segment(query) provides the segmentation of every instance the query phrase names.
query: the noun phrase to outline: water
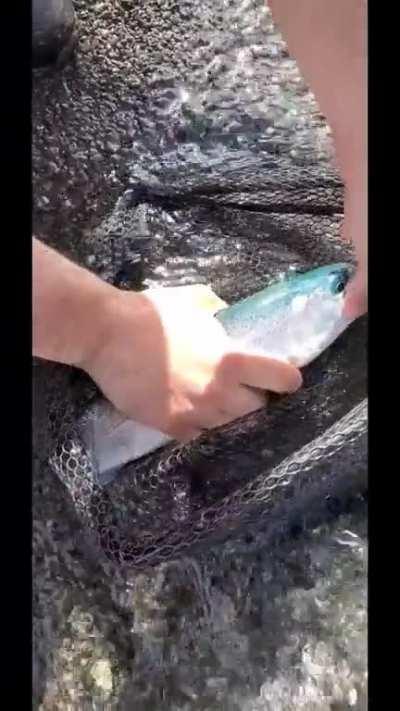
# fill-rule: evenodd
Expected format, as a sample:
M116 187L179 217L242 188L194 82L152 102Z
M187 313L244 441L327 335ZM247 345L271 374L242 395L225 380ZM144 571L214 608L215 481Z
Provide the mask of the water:
M34 218L46 237L76 234L69 248L105 278L123 286L209 282L228 303L249 294L291 267L306 268L348 257L338 238L342 208L342 189L329 160L329 133L271 23L263 2L146 3L130 11L107 1L98 9L77 1L81 16L82 44L77 72L65 75L69 93L53 81L39 113L44 119L34 155L41 168L34 188L39 199ZM80 530L60 488L41 462L35 481L35 622L36 654L44 710L69 704L74 708L201 710L288 711L298 707L313 711L366 708L366 506L302 536L300 524L308 512L302 508L284 536L272 546L264 529L259 535L247 531L193 559L165 565L154 571L119 579L83 546ZM359 323L305 375L305 389L278 418L266 413L243 434L230 435L219 450L203 451L202 477L194 471L194 506L204 507L314 439L365 396L365 324ZM65 374L65 391L48 369L43 369L43 391L54 385L62 404L83 390L78 379ZM125 152L107 152L105 130L119 131ZM333 485L325 514L342 510L346 505ZM113 688L92 671L98 659L108 666ZM105 213L105 199L116 184L119 200ZM47 168L49 157L58 164L57 180ZM130 51L135 59L129 72L123 66ZM39 437L48 432L37 418L35 428ZM357 545L350 546L347 531L357 535ZM70 164L82 178L71 177ZM94 139L87 149L87 134Z

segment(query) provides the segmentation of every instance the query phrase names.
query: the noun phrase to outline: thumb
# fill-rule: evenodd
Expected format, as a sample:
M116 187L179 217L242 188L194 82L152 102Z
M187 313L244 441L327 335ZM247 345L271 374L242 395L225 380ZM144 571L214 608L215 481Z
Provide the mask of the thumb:
M368 302L367 283L366 278L360 269L359 269L355 276L347 288L344 306L344 316L352 320L355 319L367 312L368 308Z

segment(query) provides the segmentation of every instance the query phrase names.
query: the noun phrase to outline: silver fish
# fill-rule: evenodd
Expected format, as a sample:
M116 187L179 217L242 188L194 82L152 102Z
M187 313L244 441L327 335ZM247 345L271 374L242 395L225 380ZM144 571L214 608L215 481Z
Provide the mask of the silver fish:
M321 354L348 326L352 321L343 315L345 289L351 275L352 268L349 264L341 263L317 268L305 273L292 275L218 312L215 316L240 349L263 354L302 367L307 365ZM107 401L101 401L92 407L81 424L81 435L96 464L99 482L105 484L112 480L120 467L141 457L167 444L172 438L158 431L127 419L119 413Z

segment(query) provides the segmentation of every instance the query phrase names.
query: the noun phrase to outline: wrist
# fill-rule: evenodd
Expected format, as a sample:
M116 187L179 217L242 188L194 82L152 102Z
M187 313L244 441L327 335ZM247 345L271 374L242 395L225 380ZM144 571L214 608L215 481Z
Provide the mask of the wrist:
M344 135L342 134L336 134L335 139L335 145L338 167L345 185L349 189L353 189L358 192L362 192L366 193L367 189L367 142L359 135L355 135L350 132Z
M82 281L71 295L71 301L67 309L69 326L66 332L63 347L64 349L60 359L70 365L84 369L84 364L91 359L93 353L97 351L106 337L105 324L105 315L109 302L116 298L117 289L91 273L87 272L83 276Z
M102 280L92 273L65 260L62 273L55 270L51 284L47 284L45 299L38 293L36 305L34 295L33 324L33 351L38 357L76 367L82 367L82 364L98 346L102 339L103 317L108 301L114 297L115 288ZM62 282L62 288L57 293L57 285ZM50 300L48 293L52 293L54 298Z
M140 314L148 300L143 295L124 292L107 283L94 274L69 260L34 237L32 244L32 270L33 274L32 293L32 336L33 354L37 357L85 369L85 364L90 362L109 340L116 337L124 328L121 324L121 316L128 311L130 315L128 322L132 320L136 331L135 318L139 318L138 331L145 323Z
M84 314L78 332L86 332L85 336L81 339L80 348L76 350L76 356L71 364L82 369L90 375L95 371L99 363L106 358L107 348L110 343L116 343L127 326L138 334L138 338L148 322L149 302L141 293L124 291L102 282L97 287L92 300L88 301L86 310Z

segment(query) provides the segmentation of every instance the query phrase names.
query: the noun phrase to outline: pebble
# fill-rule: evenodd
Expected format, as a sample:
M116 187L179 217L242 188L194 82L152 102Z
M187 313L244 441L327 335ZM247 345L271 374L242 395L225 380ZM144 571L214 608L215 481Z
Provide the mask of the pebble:
M90 673L96 685L99 689L105 693L111 693L113 689L113 678L110 663L107 659L103 659L98 660L92 665Z

